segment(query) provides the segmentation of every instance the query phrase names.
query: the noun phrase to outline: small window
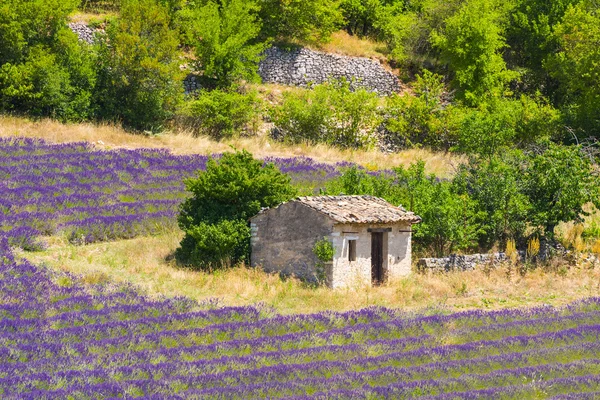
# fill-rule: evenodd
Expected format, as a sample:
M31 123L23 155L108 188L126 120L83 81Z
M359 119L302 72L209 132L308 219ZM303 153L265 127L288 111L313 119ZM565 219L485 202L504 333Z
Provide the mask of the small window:
M351 261L356 261L356 240L348 240L348 260Z

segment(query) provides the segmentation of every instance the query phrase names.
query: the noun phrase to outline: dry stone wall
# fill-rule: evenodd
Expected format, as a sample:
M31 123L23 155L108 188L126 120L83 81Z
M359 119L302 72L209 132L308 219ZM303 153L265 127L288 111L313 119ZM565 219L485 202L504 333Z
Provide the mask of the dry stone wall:
M94 30L87 25L83 23L69 23L68 25L71 30L78 35L79 39L87 43L92 44L94 40Z
M392 73L388 71L377 61L360 57L350 57L320 52L302 48L289 51L276 47L271 47L265 51L264 58L259 65L259 73L264 83L275 83L296 86L307 86L312 83L316 84L323 83L331 79L339 79L344 78L352 82L354 87L363 87L382 95L387 95L400 90L400 84L398 78Z
M491 254L454 255L441 258L420 258L417 264L417 269L420 271L441 271L439 272L455 270L473 270L479 265L506 261L507 257L505 253L493 253Z

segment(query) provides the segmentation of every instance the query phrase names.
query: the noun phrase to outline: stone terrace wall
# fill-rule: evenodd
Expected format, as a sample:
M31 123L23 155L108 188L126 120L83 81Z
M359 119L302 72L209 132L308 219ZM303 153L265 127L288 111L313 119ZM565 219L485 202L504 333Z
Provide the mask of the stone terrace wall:
M71 30L78 35L79 39L87 43L92 44L94 40L94 30L87 25L83 23L69 23L68 25Z
M400 84L398 78L392 73L384 69L379 62L367 58L343 56L315 51L304 48L288 51L275 47L265 50L265 57L259 65L259 73L264 83L276 83L295 86L306 86L311 83L323 83L332 78L336 79L345 78L353 83L354 87L364 87L384 96L400 90Z
M507 260L505 253L493 253L491 254L456 255L440 258L420 258L417 264L417 269L420 271L440 271L463 270L471 270L479 265L496 262L502 262Z

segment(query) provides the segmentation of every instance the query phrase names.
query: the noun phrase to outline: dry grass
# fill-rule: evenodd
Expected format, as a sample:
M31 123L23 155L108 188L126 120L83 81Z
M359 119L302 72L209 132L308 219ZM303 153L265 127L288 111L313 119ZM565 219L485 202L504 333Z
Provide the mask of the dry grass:
M193 137L189 132L169 132L159 135L151 135L131 134L116 126L105 124L98 125L89 123L64 124L48 119L36 121L10 116L0 116L0 137L12 137L19 136L40 138L59 143L74 141L85 141L93 143L101 149L147 147L152 148L167 148L176 154L211 154L231 150L231 146L249 151L257 157L272 156L290 157L295 156L307 156L323 162L351 161L375 169L406 165L419 159L425 160L427 171L441 177L451 176L461 159L446 153L436 153L421 149L408 150L393 154L386 154L375 150L369 151L360 151L342 150L323 145L286 145L271 141L264 137L242 138L218 142L205 137Z
M384 44L365 38L360 38L356 36L349 35L346 31L339 31L332 34L330 41L320 46L317 50L323 51L329 53L333 53L355 57L363 57L376 59L386 64L388 58L386 48Z
M132 282L151 295L161 294L169 296L183 295L199 300L218 297L227 305L246 305L264 301L283 313L304 313L328 310L346 310L375 305L413 310L441 307L449 311L486 308L493 309L539 305L543 304L562 305L578 299L596 295L600 289L600 267L569 267L565 264L554 265L553 272L537 269L522 276L515 271L502 266L497 269L424 275L416 274L379 288L363 287L335 291L324 288L313 288L293 279L281 280L279 276L248 268L238 268L212 273L181 269L164 260L177 246L181 236L180 231L164 235L83 246L73 246L58 238L51 238L51 248L41 253L19 253L36 263L43 263L53 268L81 274L83 282L94 283L111 280Z

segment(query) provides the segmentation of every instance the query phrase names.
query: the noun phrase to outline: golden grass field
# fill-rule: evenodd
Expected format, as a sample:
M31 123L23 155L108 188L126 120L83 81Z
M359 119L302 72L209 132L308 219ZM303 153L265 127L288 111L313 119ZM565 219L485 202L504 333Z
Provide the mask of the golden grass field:
M494 269L430 274L413 273L410 277L375 288L364 286L341 290L333 290L323 287L312 287L294 279L282 280L279 276L251 268L239 267L210 273L179 268L169 258L182 236L181 232L175 231L156 236L79 246L75 246L58 237L49 238L48 251L19 254L36 263L81 275L81 282L96 283L110 280L135 283L150 295L185 296L200 300L219 297L225 305L245 305L261 302L271 305L282 313L306 313L327 310L339 311L376 305L417 311L432 308L450 311L458 311L468 309L493 309L539 305L543 304L564 305L574 300L597 295L600 290L600 266L570 265L563 260L550 267L534 269L522 275L514 268L509 269L505 264Z

